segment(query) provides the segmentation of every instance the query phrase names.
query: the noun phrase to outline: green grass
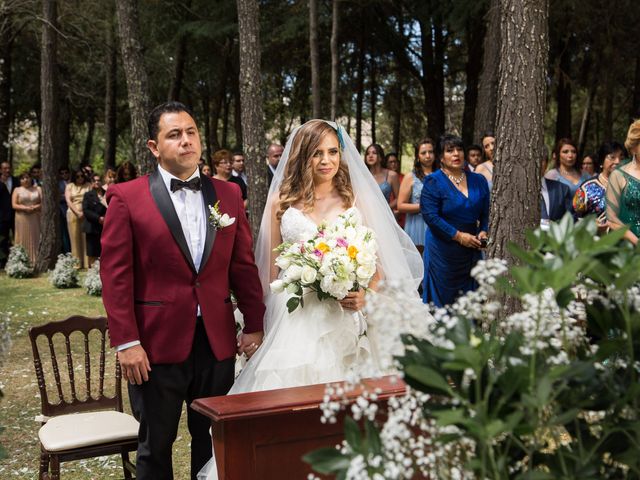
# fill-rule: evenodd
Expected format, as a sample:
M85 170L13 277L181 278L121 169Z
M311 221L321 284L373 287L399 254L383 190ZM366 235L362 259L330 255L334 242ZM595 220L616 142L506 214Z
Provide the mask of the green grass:
M46 276L29 279L11 279L2 272L0 276L0 317L8 317L12 343L8 356L0 360L0 385L5 396L0 402L0 423L5 429L0 436L0 443L7 449L8 457L0 461L0 478L31 480L37 478L39 459L39 444L37 434L40 424L35 418L40 412L40 401L28 333L29 327L77 314L88 316L105 315L101 298L88 296L83 288L58 290L52 287ZM61 469L61 477L65 480L78 480L123 478L122 471L118 456L63 463ZM189 434L186 428L186 414L184 411L173 454L174 474L176 479L189 479ZM125 387L124 398L125 411L130 412L129 402Z

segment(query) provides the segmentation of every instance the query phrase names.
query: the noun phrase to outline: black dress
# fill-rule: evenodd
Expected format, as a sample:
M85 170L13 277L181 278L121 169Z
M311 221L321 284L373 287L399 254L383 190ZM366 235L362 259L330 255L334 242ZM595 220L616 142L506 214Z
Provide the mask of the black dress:
M86 234L87 257L100 257L101 253L101 246L100 239L102 231L102 224L99 223L99 218L106 215L106 206L101 202L99 197L94 189L84 194L83 201L83 212L84 216L83 223L83 230Z

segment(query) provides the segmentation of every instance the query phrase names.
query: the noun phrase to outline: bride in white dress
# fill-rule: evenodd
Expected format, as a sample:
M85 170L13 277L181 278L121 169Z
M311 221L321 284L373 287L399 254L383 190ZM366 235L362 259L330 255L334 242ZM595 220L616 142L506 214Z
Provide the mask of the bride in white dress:
M274 248L283 242L304 241L314 236L321 223L331 224L347 212L375 232L378 249L378 265L376 275L369 286L373 291L380 280L414 280L416 291L423 275L422 260L412 241L398 225L379 188L344 129L332 122L312 120L294 130L288 141L273 179L256 246L256 261L262 281L266 305L264 341L239 375L229 394L283 388L344 380L351 370L369 368L376 341L373 327L368 329L362 312L367 298L364 290L349 293L342 301L318 300L314 293L305 296L304 305L289 313L286 304L289 297L287 292L271 293L269 285L280 273L276 265ZM213 480L218 479L213 459L200 473L198 478Z

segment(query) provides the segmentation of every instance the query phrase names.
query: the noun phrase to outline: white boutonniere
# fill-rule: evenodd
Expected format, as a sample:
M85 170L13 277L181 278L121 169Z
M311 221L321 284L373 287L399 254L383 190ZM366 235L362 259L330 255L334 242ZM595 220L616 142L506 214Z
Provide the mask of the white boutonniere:
M230 217L227 213L222 214L219 209L219 201L212 206L210 204L208 207L210 211L209 221L215 230L220 230L229 226L236 222L236 217Z

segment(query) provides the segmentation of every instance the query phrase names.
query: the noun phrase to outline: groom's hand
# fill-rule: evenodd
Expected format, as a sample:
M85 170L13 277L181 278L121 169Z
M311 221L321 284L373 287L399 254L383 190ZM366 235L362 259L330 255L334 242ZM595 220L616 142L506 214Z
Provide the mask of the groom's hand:
M149 379L148 373L151 369L147 354L141 345L136 345L121 351L117 352L118 359L121 365L122 374L124 379L130 383L140 385Z
M238 349L239 353L244 354L249 358L255 353L262 342L263 336L263 331L248 333L241 333L238 339Z

